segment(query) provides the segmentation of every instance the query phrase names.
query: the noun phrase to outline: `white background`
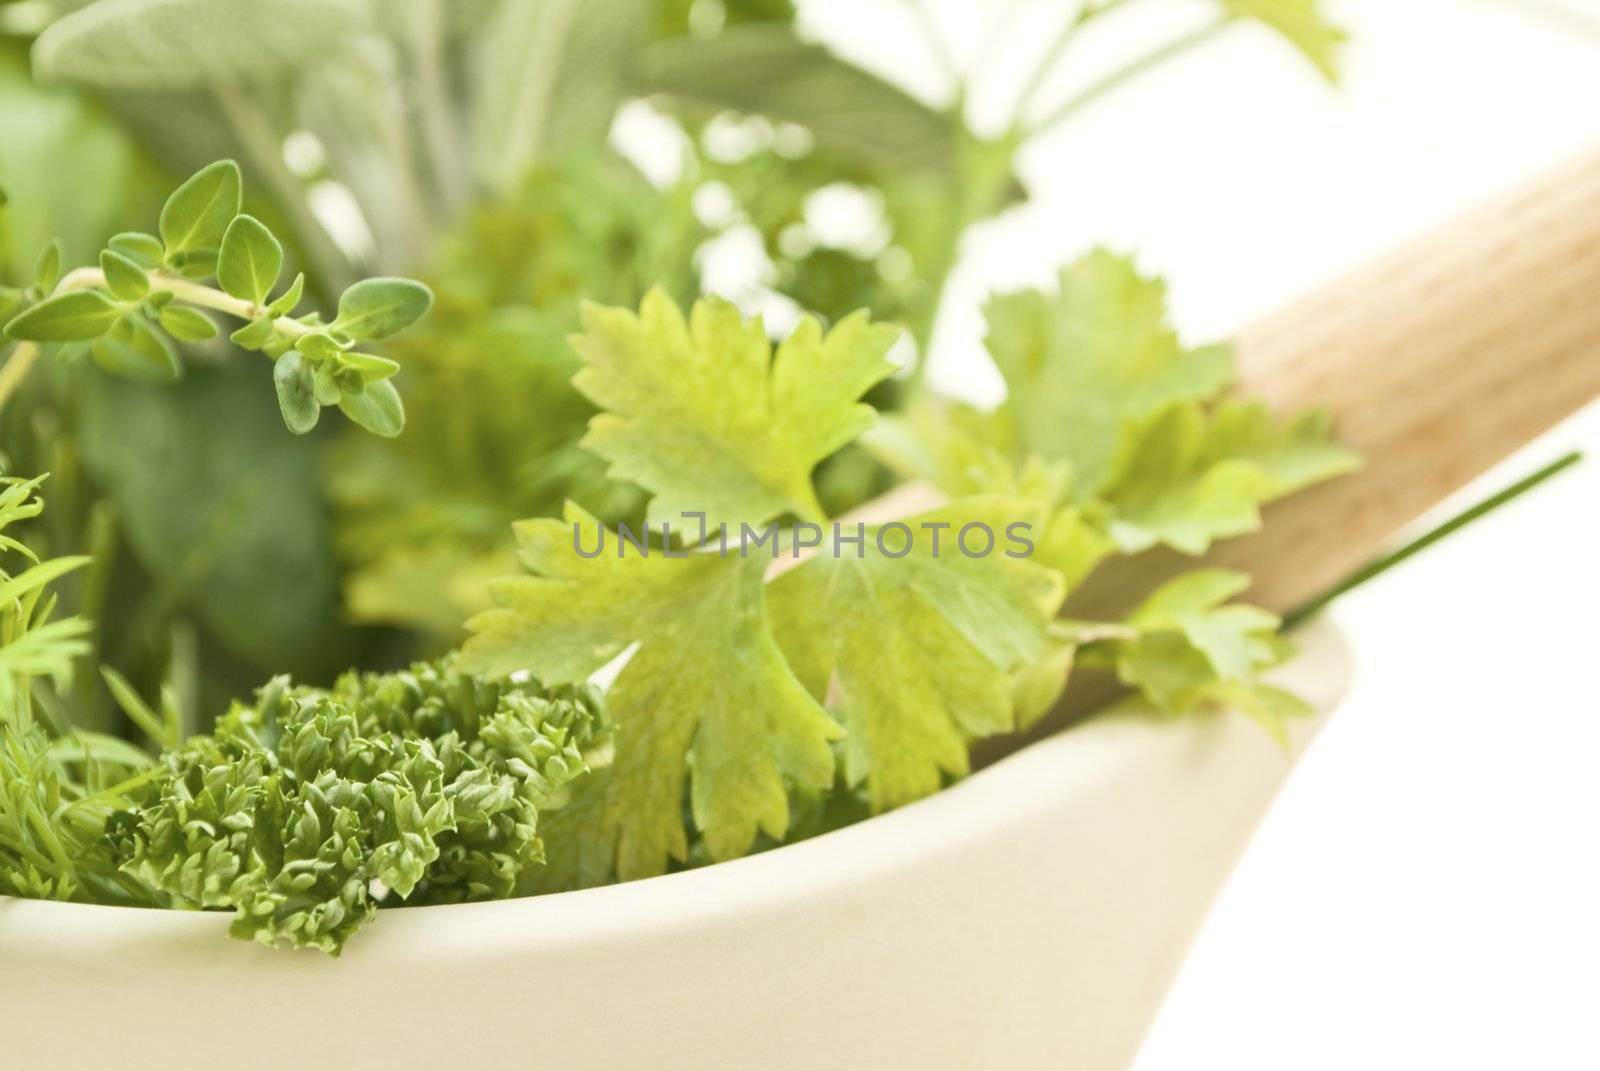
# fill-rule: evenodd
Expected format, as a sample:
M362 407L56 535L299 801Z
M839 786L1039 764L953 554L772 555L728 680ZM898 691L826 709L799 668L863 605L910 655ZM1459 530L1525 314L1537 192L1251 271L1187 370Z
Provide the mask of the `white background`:
M1137 1063L1138 1071L1358 1068L1600 1068L1600 509L1600 410L1593 406L1462 496L1480 497L1572 447L1587 448L1592 460L1344 601L1336 611L1353 641L1359 672L1352 694L1294 775L1221 898ZM1108 100L1030 150L1023 163L1035 203L973 236L936 349L936 382L962 392L992 395L998 386L980 353L977 302L989 287L1045 282L1057 264L1098 242L1138 253L1144 267L1169 277L1179 328L1197 341L1229 331L1473 204L1600 144L1600 0L1350 0L1329 5L1352 33L1342 88L1333 91L1267 33L1243 28ZM901 9L889 0L812 0L803 7L813 28L837 47L936 98L946 87ZM1196 0L1142 0L1129 8L1127 30L1084 38L1071 63L1083 78L1208 9ZM1003 107L1005 92L1070 2L1022 0L1015 31L995 46L975 108L980 121ZM1004 0L931 0L954 52L969 63Z

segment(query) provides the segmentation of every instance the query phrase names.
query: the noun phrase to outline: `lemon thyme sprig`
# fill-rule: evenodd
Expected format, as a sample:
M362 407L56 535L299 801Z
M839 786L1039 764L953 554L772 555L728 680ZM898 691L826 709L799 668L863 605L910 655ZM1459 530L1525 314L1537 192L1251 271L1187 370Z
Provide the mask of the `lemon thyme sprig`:
M296 435L311 431L325 406L337 405L353 422L385 438L399 434L405 420L402 402L390 379L400 368L395 361L355 349L357 343L383 340L417 321L432 304L432 293L419 281L388 277L364 279L345 289L331 323L315 311L295 316L306 286L302 273L273 297L283 271L284 247L263 222L242 212L242 179L237 163L224 159L202 169L175 190L160 212L159 236L129 231L114 236L99 256L99 267L81 267L61 275L61 246L53 241L40 257L32 286L0 293L0 316L6 317L5 334L19 343L0 375L0 407L26 376L44 344L86 345L96 363L111 373L146 382L171 382L183 374L173 341L204 342L219 334L208 310L246 321L229 338L241 348L262 352L274 361L274 383L284 422Z

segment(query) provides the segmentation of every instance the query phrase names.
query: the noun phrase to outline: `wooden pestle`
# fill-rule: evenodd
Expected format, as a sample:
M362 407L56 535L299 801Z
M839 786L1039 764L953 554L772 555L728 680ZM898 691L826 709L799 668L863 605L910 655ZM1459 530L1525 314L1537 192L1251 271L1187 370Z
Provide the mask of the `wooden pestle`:
M1510 196L1502 197L1244 331L1237 341L1241 392L1285 413L1318 406L1332 413L1339 439L1363 454L1363 469L1267 507L1262 532L1217 546L1206 562L1250 571L1254 579L1249 600L1282 612L1319 593L1378 554L1399 530L1484 471L1600 394L1600 153L1595 153ZM1105 613L1125 608L1158 581L1194 561L1172 553L1154 553L1108 562L1071 600L1074 611Z
M1339 439L1364 455L1364 468L1267 507L1261 532L1217 545L1204 563L1244 570L1255 578L1247 600L1282 612L1320 593L1383 551L1400 530L1494 464L1600 395L1600 152L1596 152L1509 196L1502 197L1244 331L1237 342L1241 392L1285 413L1319 406L1332 414ZM1093 619L1123 612L1174 572L1197 565L1194 559L1162 550L1106 562L1068 602L1068 613ZM1118 691L1114 680L1078 673L1059 707L1024 738L985 741L974 756L979 765L1100 707Z

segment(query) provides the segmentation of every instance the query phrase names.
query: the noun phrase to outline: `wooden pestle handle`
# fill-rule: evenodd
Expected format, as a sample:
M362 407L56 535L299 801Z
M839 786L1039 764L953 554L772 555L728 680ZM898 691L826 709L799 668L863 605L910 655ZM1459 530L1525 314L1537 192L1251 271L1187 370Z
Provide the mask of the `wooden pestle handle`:
M1502 197L1246 330L1237 340L1241 392L1285 413L1321 406L1332 414L1338 439L1363 454L1364 468L1267 507L1262 532L1218 545L1205 561L1246 571L1255 578L1246 599L1274 610L1284 611L1322 592L1381 552L1398 531L1500 460L1600 395L1600 152L1596 152L1509 196ZM1106 563L1071 600L1070 610L1090 616L1123 610L1167 576L1195 563L1174 553L1156 552Z

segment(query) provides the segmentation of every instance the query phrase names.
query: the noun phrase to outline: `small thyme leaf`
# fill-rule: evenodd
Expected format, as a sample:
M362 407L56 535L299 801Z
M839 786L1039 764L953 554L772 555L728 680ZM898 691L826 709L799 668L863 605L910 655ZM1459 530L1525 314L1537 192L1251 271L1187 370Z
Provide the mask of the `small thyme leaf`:
M422 284L409 279L393 278L373 278L361 281L351 286L340 298L338 315L330 329L357 341L377 340L387 338L415 322L427 312L433 300L431 291Z
M190 342L202 342L218 336L218 327L207 315L188 307L169 303L160 308L158 319L161 327L178 340Z
M312 331L296 339L294 348L310 359L318 361L338 357L344 352L344 347L331 335L325 331Z
M141 382L170 383L182 377L182 366L169 340L151 325L141 312L132 311L123 315L106 334L94 340L90 347L95 363L108 372Z
M311 369L298 352L291 351L278 359L274 366L274 383L281 412L286 426L294 434L307 434L317 425L321 409L318 403Z
M379 380L364 384L356 390L342 392L338 402L340 409L354 422L368 431L385 438L391 438L400 434L404 425L404 407L398 392L389 380Z
M176 189L163 206L160 216L159 229L169 265L178 266L174 258L182 254L216 250L220 246L229 223L239 214L242 195L242 177L238 166L233 160L220 160L201 169Z
M305 285L305 277L303 273L297 273L296 277L284 293L272 301L267 310L269 314L275 317L279 317L291 314L302 297Z
M232 332L230 338L234 343L245 349L262 349L275 335L275 323L269 316L263 316Z
M222 241L217 268L217 279L223 290L233 296L257 305L262 304L275 286L282 270L283 258L282 246L266 226L251 215L238 215L229 225Z
M165 251L159 239L151 235L139 232L122 232L112 237L108 243L108 247L147 269L159 268L164 261Z
M131 259L111 249L106 249L100 253L100 266L111 294L120 301L135 302L142 300L149 293L150 285L147 272Z
M388 379L398 373L401 367L398 362L375 355L352 351L339 354L337 358L344 367L354 370L360 375L363 381L369 383Z
M6 331L12 338L42 342L86 341L97 338L109 331L117 321L121 310L105 293L96 289L63 293L47 299L21 313L7 325Z
M59 239L52 239L44 248L39 255L34 272L34 285L39 293L48 294L54 289L61 275L62 253L62 246Z

